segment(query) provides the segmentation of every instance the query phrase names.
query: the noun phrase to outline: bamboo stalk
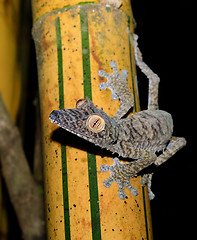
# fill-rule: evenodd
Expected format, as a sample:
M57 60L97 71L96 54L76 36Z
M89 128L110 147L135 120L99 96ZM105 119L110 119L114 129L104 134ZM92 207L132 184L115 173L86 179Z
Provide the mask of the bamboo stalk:
M118 198L118 188L115 184L109 188L103 187L103 182L107 177L107 173L100 172L100 165L114 163L110 157L103 157L96 155L94 150L90 149L88 144L62 131L48 120L49 115L53 109L74 108L78 99L88 97L109 115L113 116L120 104L112 100L110 91L99 91L100 78L97 73L100 68L110 72L110 60L116 61L120 70L125 69L129 71L128 84L135 100L134 111L139 111L139 102L135 80L136 74L133 50L131 40L134 29L134 22L129 1L123 1L121 9L117 9L108 5L86 2L79 5L77 1L46 1L32 1L34 22L33 35L36 46L39 77L43 138L43 150L45 177L46 214L48 239L144 239L152 239L150 207L146 188L141 188L140 177L132 179L132 184L139 193L137 197L132 196L126 189L127 199L123 201Z

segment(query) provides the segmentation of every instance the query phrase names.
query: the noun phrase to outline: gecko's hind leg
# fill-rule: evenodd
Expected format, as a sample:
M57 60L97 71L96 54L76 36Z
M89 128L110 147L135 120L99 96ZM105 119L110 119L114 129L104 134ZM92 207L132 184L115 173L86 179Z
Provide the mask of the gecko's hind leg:
M164 152L160 155L157 158L155 162L155 165L159 166L160 165L166 161L178 151L183 147L186 145L186 141L185 138L181 137L172 137Z
M181 137L175 137L173 136L170 141L165 150L162 154L157 157L155 162L153 163L158 166L165 162L178 151L187 144L185 138ZM151 183L153 173L149 174L146 174L142 176L141 181L142 186L148 185L148 191L150 200L152 200L155 196L151 189L151 187L152 181Z
M98 71L98 75L107 79L107 82L103 82L98 85L101 90L110 89L112 93L112 99L115 100L119 99L120 101L120 106L113 118L116 120L118 120L124 116L129 110L133 105L134 102L133 97L129 89L127 84L126 79L128 75L128 71L124 70L122 70L122 75L118 70L117 65L115 61L111 61L110 65L113 69L113 73L110 74L104 71L105 70L100 70Z
M160 79L157 74L156 74L149 68L147 64L143 62L142 55L142 54L138 46L138 45L137 41L138 37L135 33L134 35L133 44L134 48L134 52L136 63L136 64L147 77L149 80L149 85L148 104L148 109L154 109L152 110L159 109L158 104L158 91Z

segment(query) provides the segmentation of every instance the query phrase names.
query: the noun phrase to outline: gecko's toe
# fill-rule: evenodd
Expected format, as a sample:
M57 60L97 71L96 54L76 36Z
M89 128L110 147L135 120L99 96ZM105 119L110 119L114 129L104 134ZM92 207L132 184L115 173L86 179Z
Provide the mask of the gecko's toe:
M149 194L148 192L149 196L149 199L152 200L155 198L155 194L151 191L149 189Z
M118 96L114 93L112 93L111 98L112 96L112 100L118 100Z
M110 177L109 178L103 181L103 185L107 188L109 188L111 185L113 181Z
M137 190L135 189L137 188L135 188L131 186L132 187L128 187L130 191L133 196L137 196L138 194Z
M117 65L115 61L111 61L110 64L111 67L113 68L117 68Z
M124 200L126 198L126 194L125 194L124 190L121 189L121 191L120 189L118 195L121 200Z
M98 73L99 76L101 77L105 76L106 72L103 70L99 70Z
M101 90L106 90L107 86L105 82L103 82L99 84L100 91Z
M102 172L106 172L110 170L110 166L104 164L104 165L101 166L100 169Z
M128 71L123 69L122 71L122 75L125 79L125 81L128 76Z

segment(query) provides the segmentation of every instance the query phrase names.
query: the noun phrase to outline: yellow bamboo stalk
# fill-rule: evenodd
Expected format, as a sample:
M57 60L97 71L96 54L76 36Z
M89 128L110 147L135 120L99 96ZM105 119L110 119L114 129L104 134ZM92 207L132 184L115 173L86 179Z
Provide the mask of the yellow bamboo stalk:
M1 32L0 37L0 51L1 55L0 60L0 72L1 76L0 81L0 91L1 93L7 108L13 120L16 120L16 117L18 110L20 98L21 76L21 73L18 60L18 32L19 16L19 12L20 0L15 1L13 0L7 3L4 1L0 1L0 28Z
M19 12L20 0L12 0L10 1L0 1L0 33L1 31L0 38L0 93L3 98L7 108L13 120L16 121L16 118L18 110L20 98L21 74L18 61L18 30L19 16ZM7 239L8 228L6 207L2 202L1 177L0 179L0 231L1 239Z
M53 0L49 1L41 1L32 0L34 24L33 33L36 46L39 77L43 138L43 150L45 177L47 233L49 239L97 239L118 239L152 239L150 207L146 188L142 188L139 177L132 180L132 184L138 191L138 197L132 196L130 192L126 190L128 198L124 201L118 197L118 186L114 184L108 189L103 186L103 180L109 177L109 173L102 173L100 169L101 165L113 163L112 159L108 157L95 156L91 150L87 154L88 142L84 147L84 142L75 137L72 141L72 136L61 131L47 119L53 109L74 108L78 99L88 97L100 108L102 107L107 114L111 116L118 110L119 103L111 100L111 93L107 91L100 91L98 86L101 80L97 74L99 69L111 72L109 64L111 60L116 61L120 70L125 69L129 71L128 84L135 100L134 111L139 111L139 102L135 78L136 74L133 50L131 40L134 29L134 22L129 1L124 1L120 10L103 4L86 2Z

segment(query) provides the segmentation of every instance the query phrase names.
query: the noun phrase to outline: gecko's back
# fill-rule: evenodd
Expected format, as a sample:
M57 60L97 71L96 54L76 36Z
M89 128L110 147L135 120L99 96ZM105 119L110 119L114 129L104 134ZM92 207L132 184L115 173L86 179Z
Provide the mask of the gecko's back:
M173 122L172 118L170 114L164 111L160 110L147 110L136 113L128 118L119 120L119 140L122 144L126 144L136 148L140 148L154 152L163 150L166 146L166 144L170 139L172 135L173 129Z

